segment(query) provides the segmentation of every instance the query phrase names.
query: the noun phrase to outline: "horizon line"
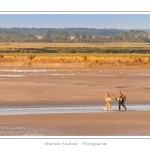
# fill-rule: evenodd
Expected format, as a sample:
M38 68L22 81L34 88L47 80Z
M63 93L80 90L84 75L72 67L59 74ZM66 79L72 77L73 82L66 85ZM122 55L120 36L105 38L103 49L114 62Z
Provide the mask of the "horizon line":
M0 27L0 29L3 28L7 29L14 28L34 28L38 29L42 28L49 29L73 29L71 28L80 29L107 29L110 30L108 29L121 30L150 30L150 28L96 28L90 27L92 28L88 27L67 27L61 28L61 27L59 28L55 27L57 28L47 27Z

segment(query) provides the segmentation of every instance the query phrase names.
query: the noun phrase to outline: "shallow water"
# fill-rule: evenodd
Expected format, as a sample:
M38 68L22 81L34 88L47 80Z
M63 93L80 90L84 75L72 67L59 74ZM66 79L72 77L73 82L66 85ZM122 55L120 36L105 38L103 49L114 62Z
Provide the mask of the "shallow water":
M74 75L79 76L83 76L81 75L86 76L109 76L107 77L111 76L109 77L116 76L118 75L105 75L91 74L48 74L50 75L54 75L55 76L59 75L72 76L72 75L76 76ZM46 73L46 75L47 75L47 74Z
M18 72L29 73L33 73L40 72L38 73L47 72L53 71L51 72L56 71L63 71L59 69L55 70L57 69L0 69L1 72Z
M150 74L132 74L130 75L141 76L150 76Z
M24 77L24 75L0 75L0 77L9 77L13 78Z
M12 115L29 114L54 114L71 113L89 113L100 112L102 113L109 112L105 110L105 106L70 106L66 107L66 106L64 107L10 107L12 108L2 107L0 109L0 115ZM150 111L150 105L127 105L127 111ZM115 106L111 106L113 107L113 111L108 111L111 112L118 112L118 108L115 104ZM124 111L124 108L123 107L120 109Z
M87 69L83 70L79 69L80 70L64 69L18 69L12 68L14 69L9 69L5 68L7 69L0 69L0 72L5 72L6 74L1 74L0 77L5 77L9 78L16 77L14 78L24 77L24 74L21 73L26 73L27 73L26 76L27 77L31 76L29 75L31 74L28 73L32 73L31 75L33 75L35 74L41 76L41 75L58 76L94 76L109 77L113 77L121 75L136 76L150 76L150 74L141 72L137 73L133 74L135 73L130 74L132 73L122 72L118 71L116 74L116 72L114 73L112 69L112 71L108 70L102 70L104 71L97 70L96 72L92 70ZM20 73L20 74L15 75L7 74L8 73L6 72L13 73Z

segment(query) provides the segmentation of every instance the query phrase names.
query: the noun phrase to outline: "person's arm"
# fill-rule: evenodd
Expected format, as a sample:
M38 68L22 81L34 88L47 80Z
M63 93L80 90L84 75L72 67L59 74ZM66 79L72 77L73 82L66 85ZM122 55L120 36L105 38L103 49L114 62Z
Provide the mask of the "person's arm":
M115 97L117 96L113 94L112 94L111 95Z

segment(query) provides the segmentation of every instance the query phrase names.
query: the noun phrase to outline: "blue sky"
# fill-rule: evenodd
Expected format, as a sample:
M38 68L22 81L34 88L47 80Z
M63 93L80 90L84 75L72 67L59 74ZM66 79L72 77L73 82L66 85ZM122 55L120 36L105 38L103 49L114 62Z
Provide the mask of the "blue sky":
M31 27L39 28L43 27L44 28L68 28L72 27L79 28L79 27L84 28L95 28L99 29L106 28L128 29L150 29L150 14L27 14L0 14L0 27L10 28L11 27L22 27L33 28Z

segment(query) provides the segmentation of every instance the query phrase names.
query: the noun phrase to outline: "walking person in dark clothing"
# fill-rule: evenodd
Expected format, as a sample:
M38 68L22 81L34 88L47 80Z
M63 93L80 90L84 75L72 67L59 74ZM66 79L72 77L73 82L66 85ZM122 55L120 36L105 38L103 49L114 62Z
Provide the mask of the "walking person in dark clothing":
M124 96L120 91L118 96L119 100L119 112L121 108L121 104L125 109L126 112L127 109L124 104L125 98L124 100Z
M126 112L127 108L126 107L124 104L126 98L120 91L117 98L115 95L111 94L115 97L116 97L116 99L119 103L118 102L119 106L119 112L121 108L121 104L124 108Z

